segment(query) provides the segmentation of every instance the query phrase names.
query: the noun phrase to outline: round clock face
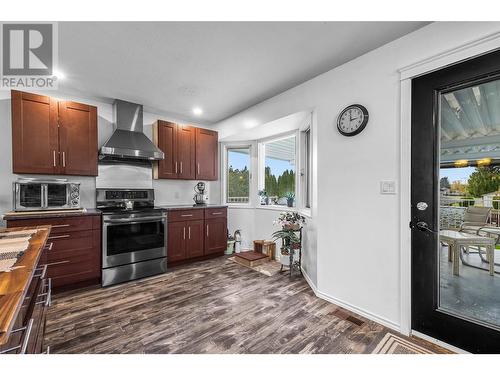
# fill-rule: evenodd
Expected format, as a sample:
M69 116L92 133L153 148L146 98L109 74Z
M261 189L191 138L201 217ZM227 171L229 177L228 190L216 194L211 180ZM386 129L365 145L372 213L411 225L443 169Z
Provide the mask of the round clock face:
M353 136L360 133L365 127L368 121L368 112L364 106L358 104L349 106L342 111L338 117L337 124L338 131L343 135L348 136Z

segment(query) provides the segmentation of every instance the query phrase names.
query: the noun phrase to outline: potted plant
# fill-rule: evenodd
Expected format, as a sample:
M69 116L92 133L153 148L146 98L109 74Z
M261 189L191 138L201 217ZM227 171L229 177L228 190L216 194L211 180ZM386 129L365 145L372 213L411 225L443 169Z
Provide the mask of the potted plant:
M285 196L287 200L287 206L289 207L293 207L295 196L296 195L292 192L289 192L285 194Z
M259 189L258 194L260 198L260 204L263 205L268 205L269 203L269 199L265 190L260 190Z
M275 222L275 224L279 224L283 229L284 230L297 230L306 222L305 217L301 215L297 212L282 212L278 218Z
M291 249L300 249L300 239L294 231L284 229L280 229L282 230L277 231L272 234L272 238L275 240L281 240L284 245L281 250L283 255L288 255L288 251Z

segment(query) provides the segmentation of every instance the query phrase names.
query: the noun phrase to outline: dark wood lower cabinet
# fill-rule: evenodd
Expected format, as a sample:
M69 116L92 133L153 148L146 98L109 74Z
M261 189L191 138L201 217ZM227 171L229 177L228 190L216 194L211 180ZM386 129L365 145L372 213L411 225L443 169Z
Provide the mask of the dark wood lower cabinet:
M201 259L206 256L222 255L227 245L227 210L223 208L216 213L211 211L213 209L195 209L177 210L173 211L168 214L168 234L167 259L169 264L182 263L191 260ZM211 218L213 213L220 216Z
M185 222L180 222L168 223L168 231L167 236L168 240L167 253L167 258L168 262L173 262L180 261L186 259L186 246L185 233L186 231Z
M211 254L218 253L225 250L227 246L227 217L218 217L220 218L208 219L205 220L205 254Z
M8 228L47 225L51 225L52 229L47 243L51 243L51 249L47 252L48 276L52 281L52 287L57 290L64 290L73 289L83 286L100 283L101 271L101 215L81 215L61 218L47 218L7 220Z
M204 255L204 220L196 220L187 222L188 232L188 237L187 241L186 254L187 258L193 258L200 257Z

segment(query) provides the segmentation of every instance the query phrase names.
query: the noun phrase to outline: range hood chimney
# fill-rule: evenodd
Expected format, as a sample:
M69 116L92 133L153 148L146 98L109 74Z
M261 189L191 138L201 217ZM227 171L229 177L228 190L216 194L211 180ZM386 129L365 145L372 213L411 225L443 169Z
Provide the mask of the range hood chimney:
M164 159L164 153L156 146L151 141L143 132L143 106L138 104L128 102L116 99L113 105L113 118L115 125L115 130L111 136L100 149L100 159L115 158L135 159L150 160L159 160Z

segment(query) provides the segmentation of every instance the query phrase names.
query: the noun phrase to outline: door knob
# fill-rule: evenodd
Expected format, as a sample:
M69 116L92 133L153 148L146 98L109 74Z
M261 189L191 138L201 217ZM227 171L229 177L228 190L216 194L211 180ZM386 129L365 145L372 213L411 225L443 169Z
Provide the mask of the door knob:
M423 221L419 221L416 223L410 222L410 228L413 229L417 229L421 231L428 232L436 234L439 233L431 229L427 223Z

